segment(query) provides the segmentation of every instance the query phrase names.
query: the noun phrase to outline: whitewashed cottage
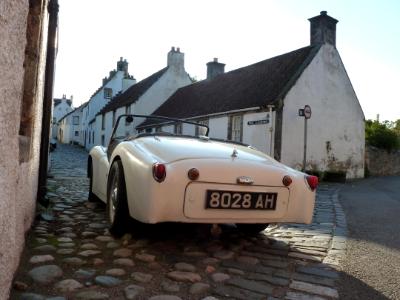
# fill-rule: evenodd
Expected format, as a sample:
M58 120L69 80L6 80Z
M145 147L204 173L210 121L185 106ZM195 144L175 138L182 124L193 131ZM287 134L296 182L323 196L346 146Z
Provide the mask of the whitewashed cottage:
M66 114L70 113L73 109L72 103L73 99L73 95L68 99L65 94L60 98L54 98L53 101L52 122L52 130L51 137L53 138L57 138L58 127L58 123Z
M208 68L207 79L179 89L162 105L153 114L158 115L195 120L209 125L211 137L233 140L250 144L290 166L299 169L303 169L305 117L299 115L299 110L307 105L311 107L312 115L307 122L307 148L305 169L310 171L343 173L348 178L358 178L364 176L364 115L361 107L336 47L336 20L323 11L319 15L310 19L311 27L311 45L239 69L224 73L224 65L215 60L207 64ZM181 132L182 128L173 124L162 124L148 121L140 125L139 130L148 129L170 131ZM194 133L194 129L190 132L184 127L182 133Z
M179 88L191 84L192 82L184 67L184 54L177 48L172 47L167 56L167 66L128 88L127 90L115 96L89 123L89 138L87 148L90 148L95 145L104 145L108 144L116 119L121 115L126 113L145 114L150 114L154 111ZM142 120L134 124L138 125Z
M90 138L90 134L92 131L92 126L91 124L97 113L117 94L123 92L137 82L128 71L128 62L121 57L117 64L117 69L109 72L109 76L104 78L102 86L94 93L83 110L82 121L82 128L83 136L81 145L90 150L93 145Z
M80 106L64 116L59 120L58 125L58 141L62 143L81 145L84 143L84 137L82 125L83 115L83 109L86 107L87 103L85 103Z

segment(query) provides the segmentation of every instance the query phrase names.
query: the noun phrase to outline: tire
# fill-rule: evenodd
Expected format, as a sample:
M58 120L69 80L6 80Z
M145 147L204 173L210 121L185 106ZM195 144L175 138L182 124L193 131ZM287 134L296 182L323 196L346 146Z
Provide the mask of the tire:
M269 224L257 224L259 223L253 224L245 224L237 223L236 226L238 229L240 231L247 234L250 234L254 235L259 233L263 231L267 228Z
M101 202L99 198L92 192L93 180L93 166L91 160L89 162L88 172L89 182L89 186L88 201L91 202Z
M119 237L123 235L129 227L130 221L129 209L128 208L126 192L126 187L123 168L122 163L119 159L113 162L110 172L108 184L107 195L107 214L110 225L110 233L115 236Z

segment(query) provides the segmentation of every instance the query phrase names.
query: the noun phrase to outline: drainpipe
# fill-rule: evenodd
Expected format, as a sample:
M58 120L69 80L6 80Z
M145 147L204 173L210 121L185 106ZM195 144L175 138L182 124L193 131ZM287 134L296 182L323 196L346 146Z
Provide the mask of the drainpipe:
M46 201L43 200L46 193L47 173L48 169L49 149L50 126L52 110L53 91L55 67L55 62L57 51L57 38L58 16L59 5L58 4L58 0L50 0L47 7L49 15L47 46L46 66L45 75L45 82L43 104L42 126L41 139L40 154L39 177L37 199L42 204L47 205Z
M270 133L270 144L269 155L272 157L274 157L273 152L273 119L273 111L274 105L267 105L268 109L269 107L270 123L269 129Z

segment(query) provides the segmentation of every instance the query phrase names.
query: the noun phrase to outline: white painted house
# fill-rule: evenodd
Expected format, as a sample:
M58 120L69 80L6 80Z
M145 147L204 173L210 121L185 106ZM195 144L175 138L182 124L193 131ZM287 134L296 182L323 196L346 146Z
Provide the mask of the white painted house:
M63 143L81 145L84 141L84 137L82 125L83 113L84 107L86 107L87 103L85 103L80 106L69 113L59 120L58 131L57 136L59 142Z
M191 84L192 82L184 67L184 55L179 48L175 49L174 47L168 52L167 61L167 66L148 77L133 85L124 92L117 95L102 109L97 114L95 119L90 121L89 126L87 149L97 145L107 145L110 138L115 121L119 116L126 113L145 114L151 114L167 99L178 89L184 86ZM136 120L134 124L137 125L143 121L143 120Z
M65 94L60 98L55 98L53 99L52 124L52 135L51 133L52 138L57 138L58 127L58 123L60 120L62 118L67 114L73 110L72 102L73 98L73 95L72 97L68 99Z
M303 169L305 117L299 116L299 110L309 105L312 111L312 116L307 122L307 148L305 169L309 171L330 172L346 172L346 178L359 178L364 176L364 154L365 148L364 125L364 115L356 95L336 47L336 20L323 11L320 15L310 19L311 27L311 45L306 47L256 63L224 74L224 65L215 60L207 64L207 79L179 89L162 105L153 114L158 115L195 120L209 125L211 137L238 141L252 145L280 161L296 169ZM139 130L155 128L167 131L181 131L177 126L147 121L139 126ZM183 133L195 133L193 128L183 127Z
M117 64L117 69L110 72L109 76L104 78L102 86L94 93L83 110L82 123L83 139L81 145L85 147L89 151L93 145L89 140L91 129L92 128L91 123L95 118L97 113L116 95L123 92L136 83L136 81L128 72L128 62L121 57Z

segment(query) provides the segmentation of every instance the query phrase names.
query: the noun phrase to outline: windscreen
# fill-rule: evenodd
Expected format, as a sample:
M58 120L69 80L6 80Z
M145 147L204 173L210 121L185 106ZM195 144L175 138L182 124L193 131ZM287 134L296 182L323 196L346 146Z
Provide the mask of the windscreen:
M208 120L189 121L180 119L157 116L134 115L123 115L119 116L115 125L113 135L113 139L118 139L133 138L139 135L148 134L169 134L174 135L197 136L208 136Z

